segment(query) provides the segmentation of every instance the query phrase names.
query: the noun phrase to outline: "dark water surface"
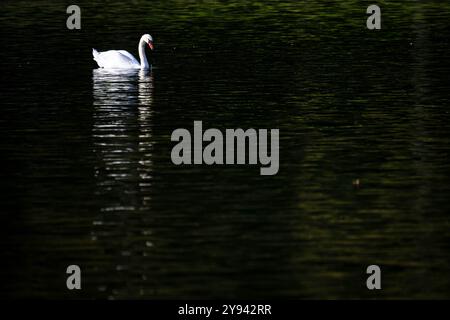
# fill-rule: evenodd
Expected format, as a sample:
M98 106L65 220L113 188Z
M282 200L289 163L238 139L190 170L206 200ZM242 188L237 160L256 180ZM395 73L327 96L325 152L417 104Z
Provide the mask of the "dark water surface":
M66 1L2 1L0 5L0 32L2 36L0 143L2 156L0 194L1 297L157 298L262 298L266 297L321 298L450 298L450 148L449 73L450 5L440 1L416 2L377 1L382 9L382 31L367 31L365 10L372 1L171 1L111 1L77 1L82 11L82 30L66 29ZM192 129L194 120L202 120L204 128L280 128L280 170L276 176L259 176L259 166L174 166L170 159L172 131L178 128ZM136 56L139 37L146 32L154 35L153 71L118 74L97 70L90 50L126 49ZM382 266L382 291L373 292L366 290L366 266L373 264ZM82 269L82 291L75 292L66 290L66 266L77 263Z

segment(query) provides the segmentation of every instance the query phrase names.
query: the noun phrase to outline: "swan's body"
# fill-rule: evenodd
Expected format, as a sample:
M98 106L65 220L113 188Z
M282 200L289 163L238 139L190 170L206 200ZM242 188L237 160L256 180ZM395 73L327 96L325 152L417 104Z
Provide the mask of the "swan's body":
M119 68L127 69L136 68L141 68L141 65L132 54L124 50L111 50L103 52L99 52L95 49L93 49L93 56L99 67L108 69Z
M111 50L103 52L99 52L95 49L93 49L93 58L101 68L110 69L149 69L149 64L145 52L145 43L153 50L153 40L151 36L146 34L141 37L138 48L140 62L131 54L124 50Z

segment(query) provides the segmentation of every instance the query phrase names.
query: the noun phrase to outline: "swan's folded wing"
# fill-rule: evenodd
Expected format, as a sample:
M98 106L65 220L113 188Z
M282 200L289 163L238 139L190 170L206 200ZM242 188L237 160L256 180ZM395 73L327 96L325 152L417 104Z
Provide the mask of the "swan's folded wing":
M117 51L130 59L130 60L134 61L139 64L139 63L135 57L127 51L125 50L119 50Z

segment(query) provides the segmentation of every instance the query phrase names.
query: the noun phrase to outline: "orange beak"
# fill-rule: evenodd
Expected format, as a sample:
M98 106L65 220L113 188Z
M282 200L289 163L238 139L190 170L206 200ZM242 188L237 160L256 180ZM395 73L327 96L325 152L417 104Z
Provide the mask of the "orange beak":
M153 43L154 42L150 41L148 43L149 48L152 50L154 49Z

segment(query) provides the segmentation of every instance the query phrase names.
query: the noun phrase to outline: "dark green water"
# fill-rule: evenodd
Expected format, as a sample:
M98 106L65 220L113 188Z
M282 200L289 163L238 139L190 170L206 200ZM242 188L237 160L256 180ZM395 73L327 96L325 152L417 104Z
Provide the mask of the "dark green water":
M377 2L382 8L382 31L366 30L366 9L373 1L179 1L77 2L82 11L82 30L66 29L66 7L73 3L50 1L4 1L0 3L1 85L0 147L2 155L0 194L1 297L92 298L450 298L450 148L449 73L450 5L435 1ZM280 170L276 176L259 176L259 166L174 166L170 159L172 131L178 128L192 129L194 120L202 120L204 128L280 128ZM151 57L152 74L132 73L121 76L98 71L90 50L126 49L136 56L139 37L146 32L153 35L156 49ZM382 267L382 291L366 290L366 266L373 264ZM66 266L76 264L82 268L82 291L66 290Z

